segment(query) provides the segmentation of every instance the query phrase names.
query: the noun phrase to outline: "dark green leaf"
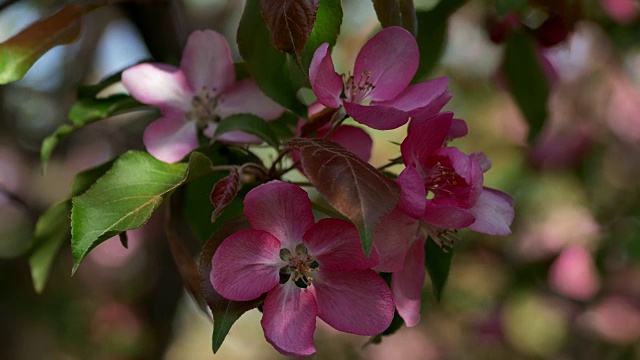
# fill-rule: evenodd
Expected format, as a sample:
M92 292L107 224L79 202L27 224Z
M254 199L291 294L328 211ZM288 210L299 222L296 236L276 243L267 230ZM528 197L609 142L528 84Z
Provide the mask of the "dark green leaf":
M154 158L146 152L130 151L116 160L111 169L83 194L72 199L72 251L74 258L73 273L77 270L78 266L90 250L105 240L122 232L143 226L160 204L165 196L182 184L212 171L211 161L204 155L196 152L191 154L188 163L167 164Z
M528 138L530 142L536 138L545 123L548 113L547 104L550 90L546 75L540 63L533 39L527 34L523 32L517 32L508 37L505 49L503 66L505 78L508 88L529 125Z
M288 64L292 59L272 46L269 32L262 19L260 12L260 5L258 1L247 1L237 34L237 40L240 53L251 72L255 78L258 85L265 94L284 107L302 117L306 117L306 107L297 99L296 94L301 85L292 79L291 69L296 69Z
M203 249L200 260L200 275L202 291L206 301L213 314L214 322L214 327L212 337L212 349L215 354L220 348L231 327L235 322L243 313L256 307L264 301L264 296L252 301L242 302L231 301L224 298L215 291L210 281L211 265L211 261L215 252L224 239L237 231L250 228L248 221L244 216L229 221L209 239Z
M342 22L343 14L341 0L321 0L316 17L315 24L302 54L302 64L306 73L308 71L313 55L318 47L324 43L329 43L330 47L334 46L337 40Z
M280 143L277 136L272 128L262 119L254 115L246 114L239 114L237 115L233 115L220 121L215 131L214 138L215 139L227 132L236 130L257 136L271 146L278 149Z
M105 163L90 169L84 171L77 174L74 179L72 183L71 190L71 197L80 195L89 189L96 181L99 178L107 172L113 165L114 161L109 161Z
M428 11L417 11L418 31L417 40L420 53L420 63L418 69L414 78L414 82L423 79L433 71L441 56L444 48L447 31L448 18L460 7L467 1L465 0L444 0L439 2L436 7Z
M440 301L445 284L446 284L450 269L453 252L451 248L446 252L441 249L433 240L427 239L425 246L425 264L427 272L431 280L434 295L438 301Z
M396 207L400 196L400 190L398 184L338 144L324 139L315 139L295 138L288 143L289 147L300 151L301 163L310 182L330 204L353 222L359 232L365 254L370 253L374 230L379 221Z
M417 24L415 8L412 0L372 0L378 19L383 27L398 26L403 27L409 31L415 36L417 32Z
M527 5L527 0L495 0L496 12L500 17L504 16L513 11L519 10L523 8Z
M71 202L67 200L56 204L47 210L37 221L34 235L34 239L30 249L29 260L33 284L37 294L42 292L48 278L52 263L55 257L64 243L68 239L70 232L70 222Z

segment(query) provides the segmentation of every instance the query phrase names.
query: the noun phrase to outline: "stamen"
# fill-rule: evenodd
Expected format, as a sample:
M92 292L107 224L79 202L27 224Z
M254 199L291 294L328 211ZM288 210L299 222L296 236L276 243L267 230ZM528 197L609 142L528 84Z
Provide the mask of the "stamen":
M345 96L348 101L357 103L361 103L365 100L369 94L375 87L370 81L371 75L370 71L364 71L356 81L355 77L349 73L349 75L342 74L343 81L344 85L344 90Z

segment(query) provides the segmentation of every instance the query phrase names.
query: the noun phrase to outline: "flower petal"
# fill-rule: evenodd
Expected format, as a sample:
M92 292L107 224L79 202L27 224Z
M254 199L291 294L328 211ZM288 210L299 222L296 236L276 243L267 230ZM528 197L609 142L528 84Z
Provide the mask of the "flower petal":
M369 257L365 256L362 247L358 231L352 223L344 220L332 218L327 218L321 220L309 228L304 235L304 243L306 244L310 254L319 262L321 271L326 270L351 271L368 269L378 263L378 254L374 250Z
M279 254L282 245L277 239L267 232L252 229L238 231L227 238L221 243L212 258L212 266L210 276L210 280L215 290L225 298L236 301L246 301L256 299L262 294L272 289L279 284L280 277L279 270L288 263L280 259Z
M442 147L451 127L451 123L453 118L453 113L449 112L445 112L425 119L416 119L412 120L408 130L408 134L401 146L401 151L405 164L409 166L413 165L417 163L424 168L430 168L427 164L427 160L434 152Z
M481 193L475 205L475 206L468 210L475 215L476 219L474 223L469 226L469 229L479 232L491 235L499 235L503 236L511 233L510 226L514 217L514 199L507 194L501 191L485 187Z
M179 161L186 155L194 149L198 147L197 130L194 122L186 121L183 118L165 117L156 120L147 126L143 135L143 141L148 152L156 158L169 163L174 163Z
M405 124L409 119L409 114L403 111L387 106L376 105L366 106L344 101L343 102L344 107L348 115L352 117L356 121L362 124L378 130L388 130L397 128Z
M219 117L224 118L234 114L252 114L267 120L273 120L281 116L284 112L284 108L277 104L263 93L257 85L254 79L248 78L237 82L225 91L219 101L217 109Z
M261 322L266 340L284 355L301 357L311 355L316 351L313 345L313 335L316 325L317 304L312 291L299 288L292 281L285 284L277 286L267 295L263 307L263 316Z
M487 172L492 167L492 163L488 156L482 152L475 152L471 154L470 155L471 159L479 165L483 172Z
M227 42L223 35L211 30L193 31L187 41L181 61L180 67L185 74L194 91L198 92L204 88L208 89L216 95L222 92L235 81L235 72L230 50Z
M377 226L374 234L373 243L379 255L380 263L372 269L383 272L392 272L400 270L403 266L404 260L410 245L418 229L418 221L408 216L400 209L396 208L389 215L385 216Z
M170 115L178 113L185 113L191 109L191 102L193 95L193 91L187 82L184 73L178 69L169 65L154 63L144 63L132 67L126 70L122 74L122 83L129 93L137 100L145 104L157 106L164 115Z
M448 84L448 77L439 77L439 78L409 86L396 97L388 101L376 102L372 102L372 105L381 105L390 106L407 112L428 106L434 101L439 99L447 92ZM440 108L435 111L434 115L445 105L441 104Z
M424 239L417 239L413 244L407 254L402 270L393 273L392 278L392 289L396 308L399 314L404 320L408 328L417 325L420 320L421 300L422 289L425 279L425 264Z
M309 73L310 82L313 90L317 97L319 102L328 107L333 108L339 108L341 104L339 99L343 88L343 84L342 77L335 71L332 59L328 49L329 44L324 42L315 52L310 66Z
M364 130L355 126L343 125L338 128L328 139L341 145L353 153L366 162L370 161L373 142L371 136ZM318 131L318 137L322 136Z
M422 177L415 167L409 166L402 171L396 180L396 181L401 187L400 199L397 207L408 215L416 219L421 218L424 214L427 200L425 186Z
M314 224L314 219L309 198L306 192L301 188L295 185L279 181L272 181L252 189L246 196L244 202L244 211L253 229L266 231L274 236L287 248L294 251L297 244L302 242L304 233Z
M353 76L357 79L364 74L370 74L369 82L375 86L368 96L371 100L381 101L393 99L407 87L415 74L419 63L419 50L415 39L411 33L400 27L389 27L380 31L367 42L360 51L356 59Z
M463 120L454 118L452 121L451 127L449 132L448 137L450 140L463 137L467 135L468 133L468 128L466 122Z
M432 201L428 201L425 212L422 218L422 220L429 224L434 225L440 228L444 228L457 229L466 227L472 224L476 220L474 214L467 210L454 206L436 204Z
M387 329L393 317L394 311L393 297L391 291L383 279L372 270L366 270L350 272L342 272L326 270L321 270L318 274L313 283L318 306L318 317L337 330L362 335L376 335Z

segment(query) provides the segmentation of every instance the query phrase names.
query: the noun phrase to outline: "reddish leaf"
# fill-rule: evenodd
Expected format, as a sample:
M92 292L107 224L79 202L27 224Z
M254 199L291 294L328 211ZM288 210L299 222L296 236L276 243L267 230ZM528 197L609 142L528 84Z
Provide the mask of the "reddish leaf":
M247 219L243 215L224 224L208 241L203 248L199 265L202 292L214 318L214 327L212 337L212 347L214 353L218 351L232 325L243 313L256 307L264 301L264 295L257 299L250 301L242 302L232 301L225 298L216 292L212 285L210 280L211 264L212 259L215 252L222 241L232 234L240 230L249 229L250 225Z
M232 167L228 176L220 180L215 184L210 196L211 203L214 205L214 210L211 216L211 222L213 223L224 209L236 196L240 188L241 183L240 180L240 173L237 167Z
M341 146L333 142L323 139L313 139L295 138L288 143L289 147L300 151L302 166L310 182L325 198L329 203L353 222L358 228L365 253L369 255L374 230L378 222L395 208L399 200L400 190L398 185L375 168Z
M0 84L6 84L21 79L35 62L45 53L55 46L72 43L79 37L81 29L81 19L84 14L108 3L107 1L80 4L68 4L64 6L57 12L32 24L21 32L0 44Z
M321 0L261 0L261 10L262 16L270 32L271 37L271 41L275 47L282 51L293 54L299 59L313 28L320 1Z

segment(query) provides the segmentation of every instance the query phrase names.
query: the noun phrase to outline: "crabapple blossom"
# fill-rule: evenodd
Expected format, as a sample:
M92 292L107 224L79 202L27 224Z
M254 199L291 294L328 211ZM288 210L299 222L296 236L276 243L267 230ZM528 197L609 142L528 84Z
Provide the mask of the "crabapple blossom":
M360 51L356 59L352 74L342 75L337 74L326 42L316 50L310 66L309 75L312 87L320 103L331 108L339 108L343 106L347 114L360 123L379 130L394 129L406 123L411 116L420 113L436 114L451 98L451 94L447 91L448 79L443 77L413 85L409 85L417 70L419 62L419 51L415 38L406 30L400 27L389 27L380 31L367 42Z
M248 193L244 201L244 212L253 228L234 233L222 242L213 257L210 280L215 290L225 298L236 301L246 301L255 299L267 292L263 308L262 325L267 341L285 355L306 356L314 354L313 337L317 316L335 329L346 332L363 335L375 335L384 331L390 324L394 313L394 306L391 291L383 279L370 268L378 263L378 255L374 249L370 257L366 257L361 246L358 233L354 225L346 221L338 219L323 219L315 223L311 209L311 203L306 192L297 186L276 180L259 186Z
M202 130L207 137L213 137L218 121L233 114L247 113L269 120L279 117L284 110L260 91L255 81L250 78L236 81L234 66L228 43L222 35L212 30L194 31L188 39L179 68L170 65L155 63L146 63L133 66L122 73L122 83L134 98L145 104L157 106L163 116L150 124L144 131L143 140L148 152L158 159L168 162L177 162L198 146L198 130ZM261 141L254 136L238 131L233 131L221 135L217 140L233 143L252 143Z

